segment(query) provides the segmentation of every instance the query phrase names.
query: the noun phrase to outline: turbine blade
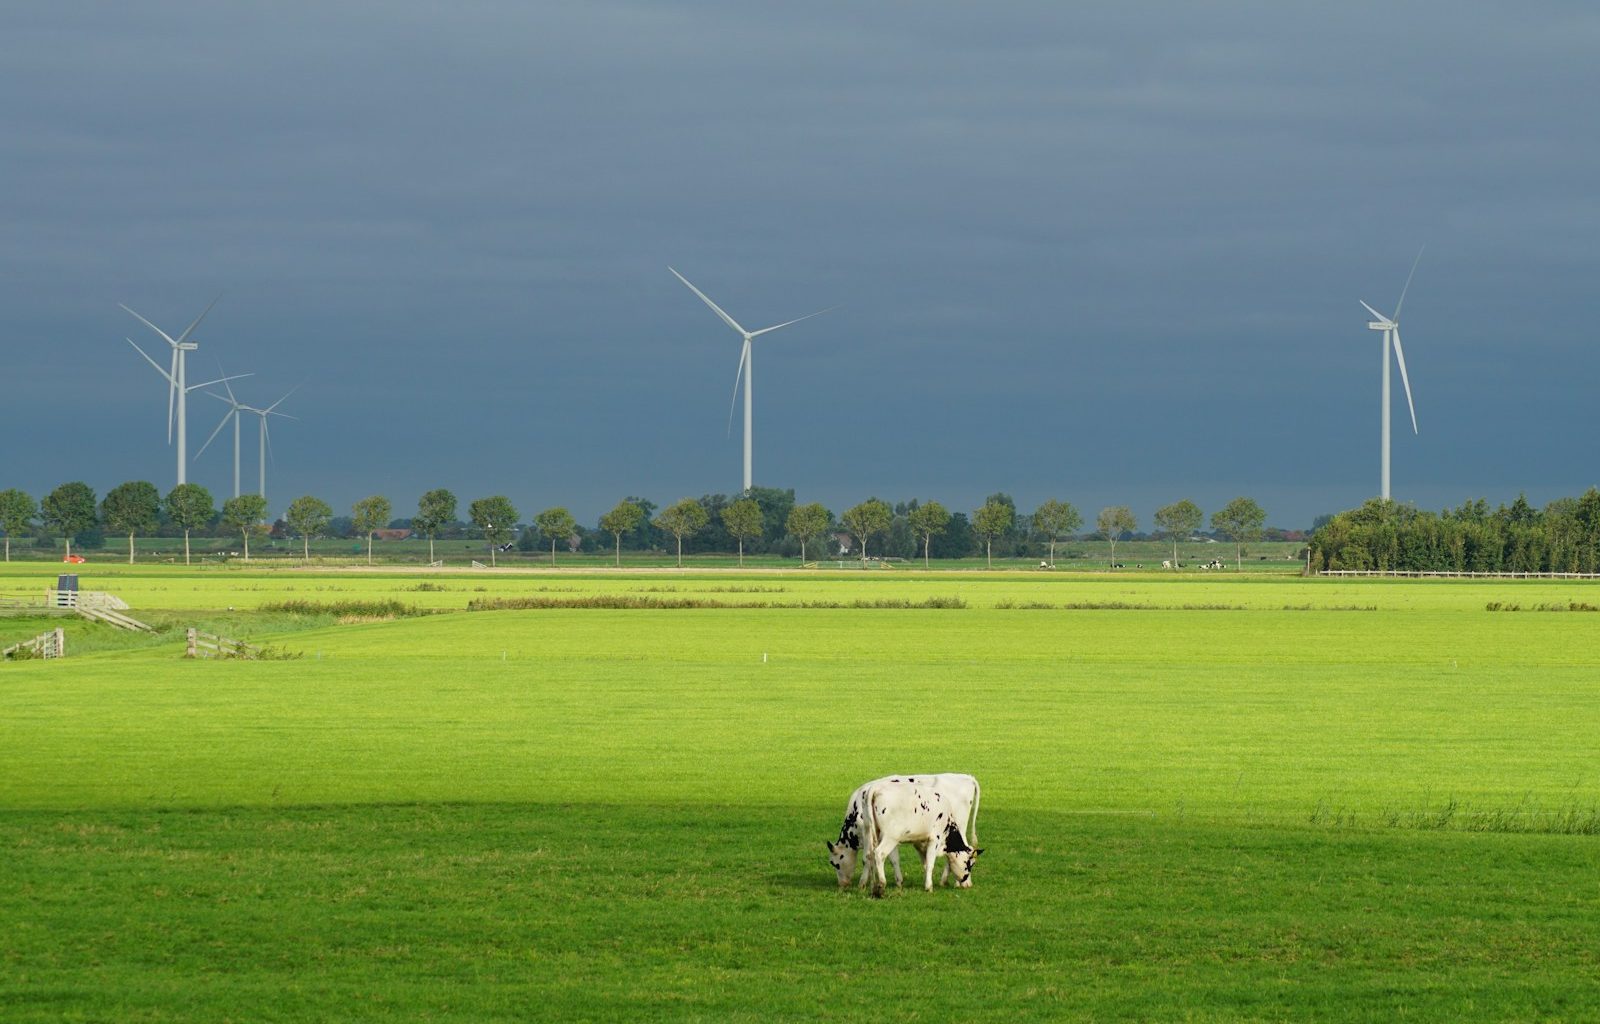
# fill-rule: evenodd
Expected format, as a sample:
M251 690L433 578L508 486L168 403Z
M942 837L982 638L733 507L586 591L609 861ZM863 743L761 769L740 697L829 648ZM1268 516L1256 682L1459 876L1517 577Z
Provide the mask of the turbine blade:
M227 383L231 378L227 377L219 359L217 361L218 371L228 396L228 400L237 408L238 404L235 396L231 389L231 385Z
M230 409L224 416L207 440L195 454L192 458L197 459L227 424L229 417L236 415L235 410Z
M191 385L187 385L186 392L191 392L204 387L249 376L253 376L253 373L240 374L223 377L218 379Z
M1393 331L1394 348L1407 400L1415 435L1418 433L1415 411L1408 379L1407 370L1397 325Z
M276 407L302 387L307 382L303 381L296 385L288 392L275 402L263 411L263 415L272 414ZM283 416L287 414L277 413L277 415Z
M168 335L158 327L129 307L124 304L119 304L121 307L158 334L171 345L176 346L177 343Z
M1399 299L1393 319L1398 322L1400 315L1400 311L1416 269L1425 248L1425 244L1418 252Z
M810 318L824 314L835 310L840 307L836 306L814 312L793 320L756 331L751 334L752 338L783 328Z
M172 443L175 417L175 402L178 392L177 377L179 370L179 359L180 349L174 345L171 354L171 368L168 376L169 384L167 427L168 431L168 444Z
M730 402L730 410L728 419L727 436L731 438L731 426L737 401L740 380L743 374L750 350L750 342L748 338L742 344L740 359L736 373L736 377L733 389L733 396Z
M206 308L184 331L179 337L178 342L180 343L186 340L193 331L221 298L221 292Z
M157 363L135 343L131 339L125 338L128 342L159 374L171 384L175 384L174 376L164 369Z
M1363 300L1358 300L1363 307L1375 318L1382 321L1388 321L1389 318L1380 313L1367 304Z
M270 464L275 468L275 456L270 438L270 430L267 423L267 416L262 413L261 422L261 430L266 442L266 447Z
M688 287L706 304L714 311L731 327L743 335L748 333L729 315L718 306L696 287L673 268L669 266L669 270Z

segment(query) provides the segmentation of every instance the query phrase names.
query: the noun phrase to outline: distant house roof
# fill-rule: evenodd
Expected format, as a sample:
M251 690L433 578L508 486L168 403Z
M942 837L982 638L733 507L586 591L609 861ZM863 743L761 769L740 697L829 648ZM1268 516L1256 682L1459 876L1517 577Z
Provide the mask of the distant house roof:
M386 540L402 540L406 539L412 535L413 531L408 528L402 528L396 529L386 528L374 530L374 535L377 539Z

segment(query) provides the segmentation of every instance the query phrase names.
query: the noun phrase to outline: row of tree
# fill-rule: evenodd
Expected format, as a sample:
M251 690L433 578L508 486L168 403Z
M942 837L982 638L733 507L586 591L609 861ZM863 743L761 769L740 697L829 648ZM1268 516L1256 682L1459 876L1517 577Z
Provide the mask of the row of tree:
M747 551L799 554L803 562L824 538L853 540L857 557L960 558L981 550L990 565L998 545L1003 556L1029 554L1039 545L1053 565L1057 544L1078 534L1085 521L1074 505L1052 498L1024 517L1007 494L996 493L970 515L949 511L938 501L890 503L873 497L836 515L819 503L797 504L792 490L756 487L738 496L687 497L662 509L643 498L627 497L599 519L598 531L582 528L566 507L545 508L526 527L519 523L519 512L504 494L473 500L466 511L471 533L486 540L491 563L518 538L524 550L548 543L552 563L561 543L576 551L606 537L620 566L622 548L653 550L674 547L680 566L685 552L737 550L741 565ZM147 481L131 481L112 489L98 504L93 490L81 482L63 483L38 503L19 489L0 491L0 529L5 532L7 561L12 537L23 535L37 523L52 535L65 537L69 556L73 539L96 529L127 537L130 563L135 557L134 539L165 526L183 531L186 562L190 561L190 532L210 530L239 534L248 561L250 541L269 533L300 538L306 558L312 538L328 536L342 518L341 531L365 537L369 563L375 534L386 527L403 527L428 538L431 562L437 537L464 532L455 494L441 487L423 494L412 517L395 520L390 499L377 494L356 501L348 517L336 517L328 503L309 495L293 500L281 520L269 527L265 522L266 502L260 495L244 495L225 501L219 511L209 490L197 484L182 484L163 496ZM1263 536L1264 512L1252 499L1240 497L1210 517L1214 532L1242 546ZM1201 528L1204 514L1187 498L1155 511L1158 534L1176 544ZM1098 513L1093 530L1113 546L1139 529L1137 520L1128 506L1111 506Z
M1339 570L1523 572L1600 573L1600 490L1591 488L1579 497L1558 499L1537 510L1521 495L1511 504L1491 510L1482 499L1436 513L1374 498L1356 509L1320 520L1309 543L1312 570Z

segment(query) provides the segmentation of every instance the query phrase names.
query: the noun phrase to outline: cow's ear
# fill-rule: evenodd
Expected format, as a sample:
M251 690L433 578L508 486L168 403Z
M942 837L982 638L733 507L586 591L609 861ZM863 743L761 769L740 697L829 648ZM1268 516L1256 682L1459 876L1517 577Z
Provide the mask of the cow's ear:
M984 848L976 848L973 853L974 860L984 852Z

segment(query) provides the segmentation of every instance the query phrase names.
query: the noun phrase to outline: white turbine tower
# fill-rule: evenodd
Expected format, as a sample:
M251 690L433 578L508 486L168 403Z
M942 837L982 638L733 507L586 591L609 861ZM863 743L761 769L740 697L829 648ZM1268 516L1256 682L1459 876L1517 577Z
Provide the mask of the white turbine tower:
M215 304L215 299L211 304L175 339L123 303L119 305L167 341L172 349L171 369L164 369L130 339L126 339L169 384L168 443L172 443L174 406L176 410L177 434L177 484L181 485L187 482L186 468L188 459L186 425L186 397L189 392L226 380L250 375L246 374L191 385L186 382L186 354L198 348L198 344L187 339Z
M1420 248L1398 300L1393 317L1385 316L1363 301L1359 302L1375 319L1367 324L1369 329L1383 333L1382 361L1381 459L1381 497L1386 500L1390 499L1391 433L1391 388L1390 349L1392 345L1406 395L1414 433L1418 433L1416 418L1399 332L1399 323L1401 308L1422 253Z
M730 404L729 425L730 433L734 405L737 403L740 379L742 375L744 384L743 490L749 492L753 483L753 446L752 347L751 343L754 338L828 312L837 307L821 310L799 318L755 331L748 331L673 268L667 268L733 329L742 335L743 341L734 387L733 400Z

